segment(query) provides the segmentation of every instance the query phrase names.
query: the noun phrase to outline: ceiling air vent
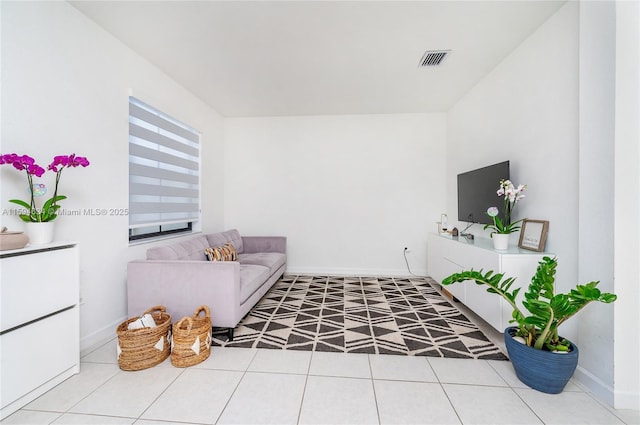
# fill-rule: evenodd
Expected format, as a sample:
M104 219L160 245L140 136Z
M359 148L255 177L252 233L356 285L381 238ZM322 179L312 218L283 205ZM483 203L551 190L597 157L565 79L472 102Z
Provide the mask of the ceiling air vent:
M439 66L442 62L448 55L452 51L448 50L438 50L434 51L426 51L420 61L419 66L422 67Z

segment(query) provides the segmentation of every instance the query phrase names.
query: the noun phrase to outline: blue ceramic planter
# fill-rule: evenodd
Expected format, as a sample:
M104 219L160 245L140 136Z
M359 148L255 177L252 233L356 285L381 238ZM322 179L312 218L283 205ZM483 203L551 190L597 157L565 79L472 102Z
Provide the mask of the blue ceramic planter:
M518 378L529 387L545 393L555 394L560 393L573 375L578 363L579 352L577 346L571 343L572 350L566 354L561 354L535 349L515 341L512 337L516 331L517 327L509 327L504 332L505 343L509 356Z

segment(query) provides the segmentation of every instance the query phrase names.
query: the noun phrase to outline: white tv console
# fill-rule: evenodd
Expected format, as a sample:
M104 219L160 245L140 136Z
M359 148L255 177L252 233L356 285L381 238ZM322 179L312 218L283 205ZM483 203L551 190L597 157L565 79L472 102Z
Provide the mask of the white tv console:
M0 252L1 276L0 325L0 419L4 418L79 371L79 248L75 242L57 243L29 247Z
M440 284L446 276L465 270L482 270L486 272L491 270L495 273L504 273L505 277L513 277L517 279L511 288L524 287L517 296L520 307L524 292L536 270L538 264L544 256L553 256L553 254L520 249L516 246L510 246L508 250L502 251L494 250L491 239L479 238L468 240L464 237L455 237L433 233L428 235L428 274ZM487 285L479 285L471 282L457 283L443 287L461 302L496 329L501 332L508 326L512 316L512 307L498 295L486 292Z

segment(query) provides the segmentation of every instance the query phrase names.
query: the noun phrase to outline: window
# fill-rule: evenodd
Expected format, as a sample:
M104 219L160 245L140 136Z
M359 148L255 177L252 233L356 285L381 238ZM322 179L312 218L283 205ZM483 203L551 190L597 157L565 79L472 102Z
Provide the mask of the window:
M129 97L129 240L131 241L183 232L191 232L200 219L200 133L133 97Z

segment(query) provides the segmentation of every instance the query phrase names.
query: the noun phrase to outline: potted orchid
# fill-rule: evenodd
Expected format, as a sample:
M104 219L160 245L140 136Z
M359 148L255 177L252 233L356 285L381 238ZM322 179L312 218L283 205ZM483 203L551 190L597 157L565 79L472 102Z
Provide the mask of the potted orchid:
M52 197L45 201L39 209L36 203L36 197L46 195L47 189L45 185L34 181L34 177L39 178L45 174L46 170L35 162L34 158L27 155L20 155L14 153L10 154L0 154L0 165L5 164L9 164L18 170L26 173L30 198L28 202L20 199L11 199L10 202L22 207L26 210L18 215L25 223L50 223L56 219L60 206L58 202L66 199L66 196L58 194L58 189L62 173L65 168L74 168L80 166L85 167L89 166L89 161L84 157L77 156L74 154L69 155L55 156L52 162L48 165L47 169L56 173L54 191ZM30 236L31 243L46 243L47 236L41 240ZM52 238L52 228L49 232Z
M516 232L521 228L520 224L524 219L518 220L514 222L511 221L511 215L518 201L525 197L524 192L527 186L522 184L515 187L511 181L502 179L497 191L497 195L504 198L504 217L500 219L498 207L493 206L489 208L486 213L492 219L492 223L486 224L483 229L492 229L491 237L494 241L494 248L499 249L508 249L509 234Z

